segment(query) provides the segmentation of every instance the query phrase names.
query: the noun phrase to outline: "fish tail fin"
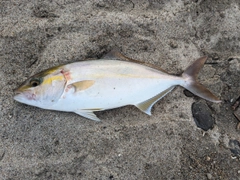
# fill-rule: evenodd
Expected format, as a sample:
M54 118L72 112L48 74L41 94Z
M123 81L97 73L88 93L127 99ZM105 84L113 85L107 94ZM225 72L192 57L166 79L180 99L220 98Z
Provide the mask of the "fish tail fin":
M198 59L192 64L183 72L182 76L185 81L184 82L182 85L182 86L194 94L200 97L209 101L218 103L222 101L212 93L197 81L197 75L204 65L205 61L207 60L207 56L205 56Z

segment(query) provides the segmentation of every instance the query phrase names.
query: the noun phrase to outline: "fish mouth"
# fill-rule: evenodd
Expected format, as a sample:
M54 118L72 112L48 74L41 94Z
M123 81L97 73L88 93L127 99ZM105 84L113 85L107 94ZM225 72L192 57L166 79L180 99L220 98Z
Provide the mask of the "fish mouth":
M14 91L15 96L16 95L20 94L22 93L18 91Z
M25 93L30 91L26 89L21 87L17 87L19 88L13 89L13 91L16 95L19 94Z
M22 99L25 93L24 91L19 90L19 88L17 88L13 90L14 94L14 95L13 99L17 101L21 102Z
M14 90L14 94L13 99L19 102L20 102L24 103L24 99L26 99L24 92L18 90Z
M17 89L14 89L13 91L15 95L18 95L24 92L20 91L17 87Z
M21 102L25 101L26 100L36 100L36 94L31 92L32 91L24 90L24 91L18 88L19 89L15 89L14 91L14 95L15 94L13 98L14 98L14 100Z

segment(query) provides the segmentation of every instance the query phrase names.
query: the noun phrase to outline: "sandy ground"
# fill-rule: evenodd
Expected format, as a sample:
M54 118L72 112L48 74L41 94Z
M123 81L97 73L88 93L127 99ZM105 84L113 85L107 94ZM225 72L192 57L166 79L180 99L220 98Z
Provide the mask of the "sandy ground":
M121 1L107 0L59 0L43 1L13 0L0 0L0 78L0 179L16 180L23 179L158 179L227 179L236 180L240 179L240 131L236 128L239 121L234 115L231 107L240 95L240 0L164 0L160 1L126 0ZM147 116L136 108L131 106L96 113L103 120L98 122L91 121L72 113L68 113L45 110L21 104L13 100L13 90L30 76L44 69L57 65L92 58L99 58L113 48L117 48L130 57L154 64L174 74L179 74L194 60L204 55L209 57L207 62L200 74L199 78L201 82L224 101L220 104L210 103L196 97L187 97L182 88L178 87L155 105L152 111L152 116ZM206 131L198 128L193 118L192 108L201 120L200 124L208 121L213 128Z

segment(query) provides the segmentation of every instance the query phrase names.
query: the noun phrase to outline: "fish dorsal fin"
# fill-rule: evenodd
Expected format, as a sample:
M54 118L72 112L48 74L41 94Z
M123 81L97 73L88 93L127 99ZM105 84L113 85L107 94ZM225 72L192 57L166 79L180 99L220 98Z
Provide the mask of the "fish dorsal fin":
M114 49L115 50L112 50L104 56L103 55L102 59L109 59L122 60L131 62L147 66L154 69L158 70L164 73L165 73L169 74L166 71L159 67L157 67L154 65L144 62L130 58L124 55L120 52L119 51Z
M140 64L145 64L145 62L144 62L130 58L124 55L119 51L114 49L115 50L112 50L106 54L106 55L101 58L106 59L110 59L123 60L132 62Z
M72 85L75 89L75 93L76 92L80 91L85 90L92 86L95 82L94 80L82 80L84 81L80 81L70 84L71 87Z
M112 50L102 57L101 59L111 59L112 60L113 59L118 60L122 60L131 61L132 59L127 57L124 55L119 51L115 49Z
M151 115L151 109L154 104L168 93L176 86L172 86L174 87L171 87L165 90L153 97L140 103L135 105L138 108L145 113L149 115Z
M100 121L100 119L92 112L94 111L82 110L78 110L80 111L75 111L75 113L88 119L96 121Z

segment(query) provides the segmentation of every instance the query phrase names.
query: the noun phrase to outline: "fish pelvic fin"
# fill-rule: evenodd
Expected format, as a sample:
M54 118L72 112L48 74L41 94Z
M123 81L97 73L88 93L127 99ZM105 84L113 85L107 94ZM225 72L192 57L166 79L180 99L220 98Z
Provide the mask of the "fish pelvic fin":
M75 111L75 113L88 119L96 121L100 121L100 120L92 111L84 110L77 110L79 111Z
M165 90L153 97L137 104L135 106L143 112L149 115L151 115L151 109L154 104L163 97L171 91L175 86L173 86Z
M211 92L201 84L197 81L197 76L200 71L204 65L205 61L207 60L207 56L205 56L198 59L194 62L183 72L182 76L185 81L184 82L182 85L182 86L194 94L200 97L209 101L217 103L221 102L222 101Z

